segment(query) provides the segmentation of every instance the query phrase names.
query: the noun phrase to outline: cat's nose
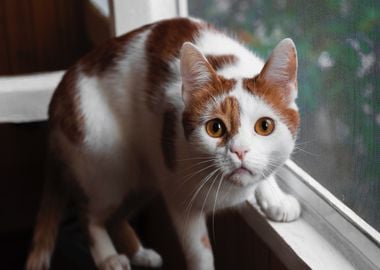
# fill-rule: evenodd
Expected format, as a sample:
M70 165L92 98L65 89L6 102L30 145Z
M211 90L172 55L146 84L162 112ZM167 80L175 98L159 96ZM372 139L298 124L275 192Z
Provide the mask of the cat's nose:
M247 152L249 152L249 149L245 147L243 147L231 146L230 149L231 152L237 155L237 157L241 160L243 160Z

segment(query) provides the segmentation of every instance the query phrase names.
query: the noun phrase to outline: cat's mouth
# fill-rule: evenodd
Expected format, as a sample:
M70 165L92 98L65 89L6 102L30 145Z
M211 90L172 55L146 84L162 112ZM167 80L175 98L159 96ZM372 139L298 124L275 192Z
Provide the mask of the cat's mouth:
M244 187L251 183L254 178L255 174L249 169L247 167L241 166L240 167L235 169L227 175L228 180L232 183L237 186Z
M244 166L243 165L235 169L230 173L228 174L228 178L235 177L237 177L247 175L253 176L254 175L252 171Z
M244 187L245 186L251 182L255 175L251 170L247 168L242 165L242 166L239 167L235 169L227 175L227 179L235 185L242 187Z

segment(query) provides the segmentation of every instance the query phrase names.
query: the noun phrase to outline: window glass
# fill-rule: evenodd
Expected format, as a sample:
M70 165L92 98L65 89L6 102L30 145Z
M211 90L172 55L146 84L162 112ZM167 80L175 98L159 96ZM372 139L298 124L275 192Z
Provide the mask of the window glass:
M191 16L203 18L231 32L246 43L263 58L267 58L271 50L282 38L291 37L297 46L299 61L299 93L298 104L300 108L302 122L297 147L292 159L376 229L380 230L380 60L380 1L376 0L260 0L190 0L189 5L189 12Z

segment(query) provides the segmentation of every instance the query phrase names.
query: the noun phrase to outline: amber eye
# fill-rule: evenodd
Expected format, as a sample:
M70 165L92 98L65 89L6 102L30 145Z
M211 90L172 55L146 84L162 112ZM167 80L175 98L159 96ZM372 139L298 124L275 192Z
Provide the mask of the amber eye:
M258 120L257 121L255 125L255 132L260 135L262 136L266 136L270 135L273 131L275 127L274 121L270 118L266 117L263 117Z
M211 120L206 123L206 130L209 136L213 137L214 138L218 138L222 137L225 133L226 132L226 128L222 120L216 118Z

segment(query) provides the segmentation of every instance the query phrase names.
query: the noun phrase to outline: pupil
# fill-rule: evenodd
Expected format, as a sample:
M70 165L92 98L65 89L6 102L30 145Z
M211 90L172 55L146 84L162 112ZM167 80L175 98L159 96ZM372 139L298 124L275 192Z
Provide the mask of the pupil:
M267 122L266 120L262 122L262 129L265 131L267 131L269 126L268 120Z
M213 132L216 132L214 133L218 132L221 127L220 123L216 122L213 124Z

